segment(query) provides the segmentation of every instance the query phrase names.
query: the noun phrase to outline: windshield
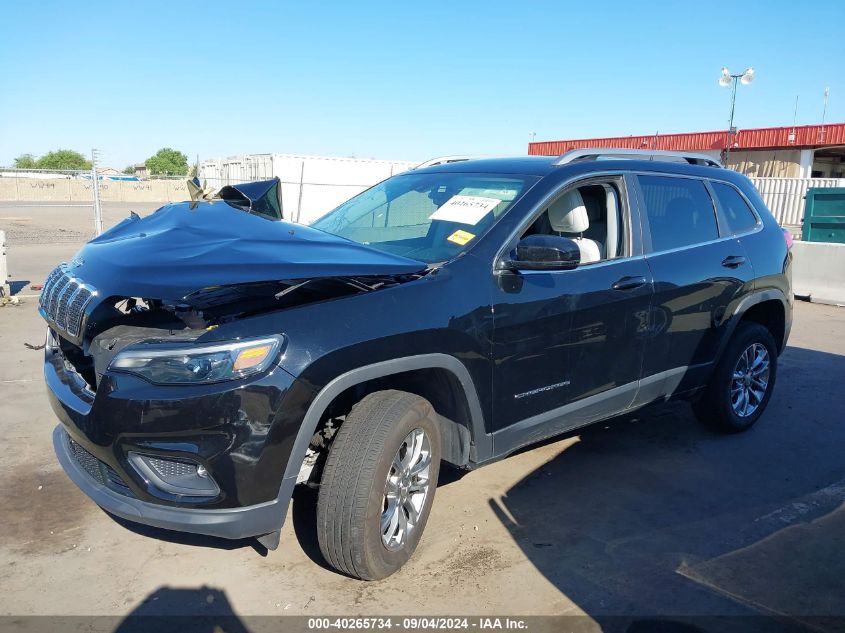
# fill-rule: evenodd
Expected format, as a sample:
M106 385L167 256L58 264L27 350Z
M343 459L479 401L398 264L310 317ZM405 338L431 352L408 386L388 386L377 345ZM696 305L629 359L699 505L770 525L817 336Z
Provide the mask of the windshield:
M412 173L393 177L356 196L313 223L313 227L384 251L430 263L446 261L472 245L514 202L539 179L533 176L468 173L440 173L418 174Z

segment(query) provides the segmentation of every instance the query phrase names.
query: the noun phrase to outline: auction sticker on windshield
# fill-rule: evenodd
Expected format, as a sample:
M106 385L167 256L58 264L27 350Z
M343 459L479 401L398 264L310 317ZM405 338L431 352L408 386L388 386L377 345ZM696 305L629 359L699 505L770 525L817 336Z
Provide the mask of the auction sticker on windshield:
M502 202L500 199L474 196L455 195L433 213L428 219L475 225L486 215Z
M447 237L447 240L462 246L472 240L476 236L473 234L459 229Z

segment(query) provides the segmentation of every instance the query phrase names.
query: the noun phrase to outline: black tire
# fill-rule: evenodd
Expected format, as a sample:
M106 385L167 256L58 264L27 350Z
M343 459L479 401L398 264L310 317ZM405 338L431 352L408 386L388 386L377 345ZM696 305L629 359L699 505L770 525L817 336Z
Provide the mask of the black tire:
M353 407L334 439L323 471L317 503L317 533L321 552L328 563L343 574L366 580L382 579L397 571L412 555L423 531L432 505L440 464L441 442L437 415L428 401L416 395L396 390L386 390L368 395ZM387 477L395 474L393 463L398 451L406 446L405 440L418 429L424 431L429 447L428 488L422 500L416 524L404 534L404 540L391 541L389 550L382 537L381 518L385 509ZM398 510L406 520L410 515L400 505Z
M777 373L777 347L771 332L761 324L750 322L743 322L738 325L700 399L693 403L693 410L699 420L717 430L728 433L736 433L745 431L752 427L765 410L773 390ZM755 343L764 346L768 354L769 370L767 383L762 398L751 413L743 416L738 414L733 405L732 398L733 375L741 356Z

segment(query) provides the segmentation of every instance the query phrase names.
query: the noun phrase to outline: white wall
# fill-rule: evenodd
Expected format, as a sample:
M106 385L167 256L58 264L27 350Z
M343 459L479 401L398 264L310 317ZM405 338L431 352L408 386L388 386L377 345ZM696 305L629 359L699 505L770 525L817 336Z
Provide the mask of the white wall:
M224 159L205 160L200 164L199 177L215 187L275 177L279 177L282 183L283 212L286 219L306 223L312 222L351 197L393 175L406 171L415 166L417 162L276 154L235 155Z
M800 171L799 176L801 178L809 178L812 176L812 172L814 156L814 149L802 149L800 155L800 160L799 167Z
M237 183L279 177L282 183L283 212L286 219L308 224L365 189L393 175L406 171L415 166L416 162L273 154L254 154L202 161L200 168L200 177L216 187ZM762 178L752 177L752 181L781 225L793 227L800 226L804 208L804 196L808 187L845 187L845 180L823 178ZM812 150L802 150L802 168L808 156L812 159ZM702 152L718 159L719 151Z
M799 227L804 216L805 196L808 188L815 187L845 187L845 179L817 178L755 178L750 179L781 226L793 228Z

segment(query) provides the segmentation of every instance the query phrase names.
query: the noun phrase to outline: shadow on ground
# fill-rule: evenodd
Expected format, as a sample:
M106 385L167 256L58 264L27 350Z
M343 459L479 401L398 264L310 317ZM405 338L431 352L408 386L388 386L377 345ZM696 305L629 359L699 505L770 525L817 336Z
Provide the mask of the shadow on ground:
M607 630L804 630L842 630L845 620L845 460L841 455L845 440L845 404L840 397L845 370L844 356L790 347L781 357L779 384L765 414L750 432L731 436L714 433L696 421L687 402L661 404L582 432L579 439L491 504L525 554L550 582ZM729 616L717 624L698 616Z
M173 588L164 586L150 594L121 621L114 627L114 633L147 633L151 631L158 633L247 633L249 630L243 621L235 612L223 590L208 587L188 588Z

